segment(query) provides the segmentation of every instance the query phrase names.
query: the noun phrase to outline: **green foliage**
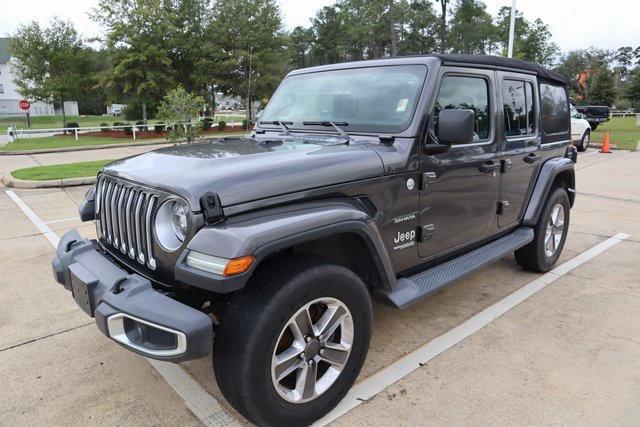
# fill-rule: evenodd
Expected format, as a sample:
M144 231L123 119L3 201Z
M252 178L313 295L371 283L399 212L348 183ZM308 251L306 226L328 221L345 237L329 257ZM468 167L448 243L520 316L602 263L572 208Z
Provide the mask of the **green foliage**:
M220 121L218 124L218 130L220 131L224 131L226 129L227 125L228 124L224 121Z
M212 126L214 121L213 118L207 117L206 117L201 120L201 126L203 130L207 130L211 129Z
M448 40L448 44L453 53L484 54L491 51L496 41L497 31L493 24L491 15L486 10L486 6L481 0L457 0L454 9L453 15L449 24L450 28Z
M62 104L62 100L77 99L91 84L91 71L90 62L87 58L88 50L84 48L81 38L70 23L54 18L46 28L41 27L36 21L20 26L11 39L10 46L10 51L14 60L11 65L18 91L25 97L29 99ZM63 126L67 118L63 117Z
M187 92L181 85L179 87L173 90L169 91L160 104L158 111L158 116L163 119L172 122L176 124L168 135L168 139L173 141L185 138L187 142L191 142L196 139L200 125L199 120L196 125L191 125L192 120L196 118L201 106L204 104L204 99L200 96Z
M602 66L596 70L591 81L591 86L589 92L589 104L612 106L614 104L617 94L613 73L606 67Z
M287 58L285 49L286 39L282 26L280 10L275 0L224 0L216 3L213 12L213 17L206 30L209 36L205 48L207 54L202 56L198 67L203 79L216 82L217 87L224 92L247 97L251 86L251 97L260 98L271 95L284 75Z
M78 122L68 122L66 127L69 128L79 128L79 126Z
M166 127L166 124L162 122L159 122L154 125L154 130L156 133L160 133L164 131Z
M125 126L121 129L123 130L125 134L132 134L132 126L128 123L124 122L126 123L121 123L121 126Z
M100 126L101 127L100 131L105 133L111 130L108 123L101 123Z
M636 112L640 112L640 66L635 68L631 75L630 83L626 91L626 95L629 100L632 107Z
M247 128L248 130L248 122L245 118L245 120L242 120L242 128L246 130Z

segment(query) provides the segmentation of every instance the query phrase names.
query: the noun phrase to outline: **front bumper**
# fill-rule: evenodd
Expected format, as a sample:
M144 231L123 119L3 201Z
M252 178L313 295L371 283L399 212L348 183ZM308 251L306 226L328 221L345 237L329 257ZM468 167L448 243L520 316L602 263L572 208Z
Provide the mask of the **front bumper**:
M52 264L55 280L71 291L78 305L89 315L95 318L98 328L106 335L128 349L145 356L159 360L180 361L195 359L207 356L211 352L212 340L212 323L209 317L201 312L164 295L153 288L149 280L137 274L130 274L121 268L108 257L99 251L95 240L81 239L76 230L66 232L59 243Z

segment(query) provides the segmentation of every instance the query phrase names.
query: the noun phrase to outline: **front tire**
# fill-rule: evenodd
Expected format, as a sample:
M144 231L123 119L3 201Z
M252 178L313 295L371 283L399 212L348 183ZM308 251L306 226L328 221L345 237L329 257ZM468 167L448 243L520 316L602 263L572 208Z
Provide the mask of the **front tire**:
M583 152L587 149L590 143L590 131L586 130L581 140L581 142L579 146L578 147L578 151Z
M555 188L550 194L541 213L540 217L534 229L534 237L533 241L521 248L515 251L515 257L518 264L525 269L538 272L545 272L550 270L558 260L563 248L568 230L570 217L570 204L567 192L564 188Z
M258 274L249 286L235 297L222 315L222 321L215 338L213 364L216 379L227 400L248 420L260 426L275 425L308 425L330 411L346 394L359 374L368 350L372 325L372 307L368 290L360 278L349 269L314 258L290 259L280 266Z

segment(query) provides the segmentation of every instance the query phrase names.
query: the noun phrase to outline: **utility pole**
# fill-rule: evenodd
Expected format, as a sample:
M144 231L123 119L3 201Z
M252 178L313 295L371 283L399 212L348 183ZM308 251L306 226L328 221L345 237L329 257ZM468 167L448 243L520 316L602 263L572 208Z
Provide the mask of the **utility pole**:
M249 126L251 122L252 117L251 94L251 89L252 67L252 52L253 48L251 46L249 49L249 63L248 78L247 101L247 126Z
M515 34L515 22L516 4L516 0L512 0L511 14L510 19L510 28L509 32L508 51L508 58L512 58L513 56L514 32Z

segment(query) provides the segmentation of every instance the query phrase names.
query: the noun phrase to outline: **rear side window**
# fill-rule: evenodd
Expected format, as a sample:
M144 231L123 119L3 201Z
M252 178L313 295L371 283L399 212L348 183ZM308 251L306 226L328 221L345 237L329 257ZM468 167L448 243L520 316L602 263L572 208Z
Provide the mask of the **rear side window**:
M570 124L568 100L564 87L542 83L540 87L542 126L545 135L565 133L568 133Z
M519 80L514 80L508 79L503 82L502 97L504 116L505 135L509 137L535 134L535 116L533 98L533 88L531 83Z
M486 140L489 136L490 125L489 116L489 90L487 80L479 77L455 76L445 76L442 80L440 89L436 103L434 113L434 121L437 130L437 122L440 110L445 109L470 109L474 111L475 115L475 120L474 141Z

